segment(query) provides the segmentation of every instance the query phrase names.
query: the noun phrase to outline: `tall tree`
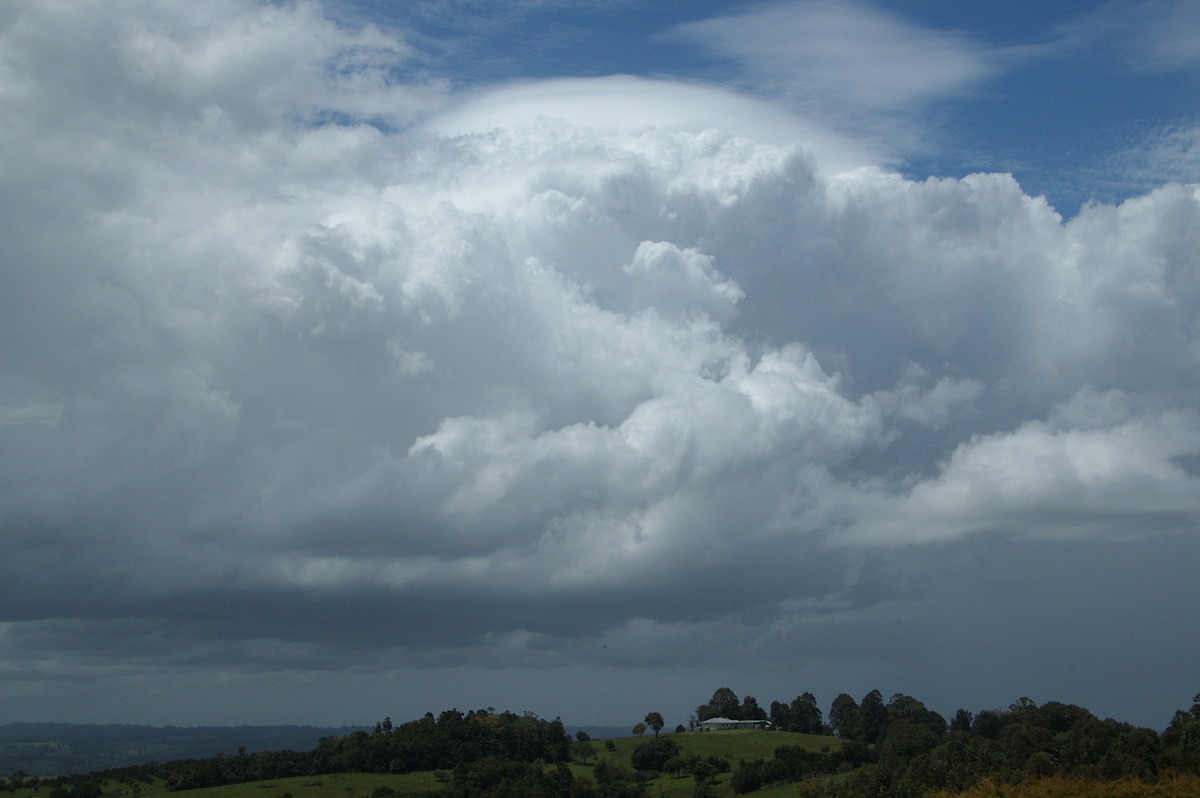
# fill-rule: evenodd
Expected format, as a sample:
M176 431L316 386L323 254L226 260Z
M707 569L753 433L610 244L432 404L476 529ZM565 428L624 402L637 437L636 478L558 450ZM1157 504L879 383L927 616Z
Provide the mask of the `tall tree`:
M710 701L697 707L696 714L699 721L703 721L716 717L723 717L731 719L739 719L741 706L740 698L728 687L722 687L715 691Z
M654 731L655 736L657 736L665 724L663 717L659 712L650 712L645 716L644 721L645 724Z
M857 702L845 692L835 698L831 706L829 714L829 722L837 736L844 739L855 739L859 733L859 708Z
M946 733L947 725L945 718L938 713L928 709L923 703L913 697L898 693L892 696L886 708L886 729L890 729L891 725L903 721L926 728L935 738L940 738ZM885 736L886 732L880 735L881 739Z
M759 706L755 697L751 696L746 696L743 701L739 711L741 720L763 720L767 719L767 713Z
M1177 768L1190 770L1200 774L1200 693L1193 697L1193 704L1189 711L1177 711L1161 738L1164 749L1163 754L1164 763Z
M887 708L883 701L881 692L876 689L869 692L863 699L859 706L859 724L862 730L862 738L869 744L875 744L881 739L888 720Z
M821 734L824 730L823 713L817 705L815 697L808 691L793 700L789 708L791 720L789 730L809 734Z
M791 710L789 706L779 701L772 701L770 706L769 719L773 726L778 730L791 731Z

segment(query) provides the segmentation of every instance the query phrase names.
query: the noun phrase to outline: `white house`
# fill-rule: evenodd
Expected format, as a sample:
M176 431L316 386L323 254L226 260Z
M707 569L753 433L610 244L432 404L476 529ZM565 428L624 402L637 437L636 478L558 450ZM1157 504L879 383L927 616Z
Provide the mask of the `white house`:
M770 721L764 720L734 720L722 717L716 717L699 722L698 727L698 731L708 731L738 729L767 729L771 727Z

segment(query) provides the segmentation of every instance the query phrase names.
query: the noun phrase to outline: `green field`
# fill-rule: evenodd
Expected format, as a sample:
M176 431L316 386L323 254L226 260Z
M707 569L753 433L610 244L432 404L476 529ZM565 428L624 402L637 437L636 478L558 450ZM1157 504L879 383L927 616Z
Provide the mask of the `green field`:
M832 737L777 731L760 731L739 730L668 735L679 744L683 753L715 757L728 759L733 766L740 759L772 758L777 747L786 746L800 746L811 751L833 750L841 746L841 741ZM618 751L631 751L638 743L651 738L651 734L643 738L632 737L616 740Z
M162 783L136 785L137 789L115 781L103 784L105 798L282 798L286 792L294 798L368 798L377 787L388 786L402 796L441 790L444 783L431 771L403 775L348 773L290 778L168 793ZM834 738L774 731L744 731L740 730L667 735L679 745L682 754L725 759L735 769L740 760L770 759L777 747L798 745L813 751L836 748L842 743ZM573 763L570 767L576 778L591 778L594 761L607 760L632 772L630 757L637 744L653 739L651 735L613 739L614 748L609 752L603 740L591 741L598 758L585 764ZM675 777L663 775L647 781L647 795L669 798L691 796L694 784L692 777ZM783 784L754 793L765 798L795 794L795 785ZM717 775L716 790L717 795L730 795L730 772ZM26 789L11 793L12 798L47 798L48 787L37 791Z
M842 744L837 738L776 731L737 730L668 735L680 746L681 754L725 759L734 770L740 760L771 759L776 749L783 746L800 746L811 751L834 750ZM648 795L670 798L691 796L695 782L691 776L677 777L663 775L647 781ZM638 744L652 738L651 734L642 738L629 737L612 740L616 749L611 753L605 750L605 741L595 741L591 744L597 749L600 758L607 758L632 770L629 764L630 755ZM794 784L782 784L753 794L765 798L784 795L794 796L796 788ZM717 774L716 791L719 796L732 794L729 785L731 773ZM571 767L577 777L591 777L591 765L575 765Z

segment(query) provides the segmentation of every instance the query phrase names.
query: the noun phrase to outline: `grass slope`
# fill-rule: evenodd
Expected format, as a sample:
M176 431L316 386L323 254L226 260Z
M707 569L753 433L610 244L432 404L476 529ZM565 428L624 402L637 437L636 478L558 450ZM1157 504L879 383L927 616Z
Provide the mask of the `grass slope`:
M168 793L163 784L139 785L137 791L125 784L108 781L103 786L105 798L280 798L287 792L294 798L367 798L378 786L389 786L402 796L440 790L443 785L431 771L403 775L348 773L290 778ZM739 730L667 735L679 745L681 754L726 759L734 769L739 761L773 757L777 747L798 745L813 751L837 748L841 743L836 738L774 731L747 731ZM606 741L592 741L598 759L583 763L574 763L570 766L576 778L592 778L593 763L603 758L633 773L629 758L637 745L653 739L653 735L612 739L613 751L606 750ZM694 786L693 778L662 775L647 782L648 794L668 798L691 796ZM788 784L766 789L754 794L763 798L795 794L795 784ZM27 789L11 792L11 798L45 798L50 790L43 788L38 791ZM729 794L730 772L717 775L717 794Z
M679 745L681 756L695 755L703 758L714 757L728 761L732 769L736 769L740 760L770 759L776 749L783 746L799 746L811 751L833 750L842 744L837 738L777 731L732 730L700 733L672 734L668 736ZM668 798L691 796L696 782L691 776L673 777L664 774L647 782L648 794ZM608 759L632 772L630 756L638 744L652 739L652 734L641 738L628 737L612 740L616 750L607 752L604 742L592 742L601 759ZM773 798L777 795L793 796L796 788L793 783L758 791L755 795L765 798ZM717 795L729 794L730 773L717 774ZM591 778L592 765L573 764L572 770L577 778L584 777Z
M698 733L664 734L678 744L683 755L713 756L726 759L733 765L740 759L772 758L776 749L782 746L803 746L806 750L819 751L825 748L832 750L840 746L842 741L832 737L777 731L733 730ZM653 739L653 735L649 734L642 737L628 737L612 740L616 747L615 753L627 762L630 754L637 745ZM604 741L592 743L602 755L606 753Z

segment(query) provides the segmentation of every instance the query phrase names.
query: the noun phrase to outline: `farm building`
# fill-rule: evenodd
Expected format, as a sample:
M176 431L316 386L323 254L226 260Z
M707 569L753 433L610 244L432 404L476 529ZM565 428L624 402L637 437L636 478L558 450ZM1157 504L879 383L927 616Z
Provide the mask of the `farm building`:
M698 727L698 731L708 731L738 729L768 729L771 725L769 721L765 720L734 720L722 717L715 717L699 722Z

